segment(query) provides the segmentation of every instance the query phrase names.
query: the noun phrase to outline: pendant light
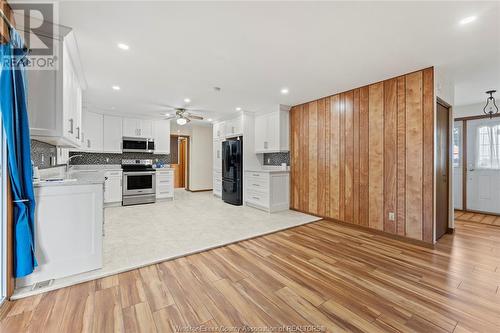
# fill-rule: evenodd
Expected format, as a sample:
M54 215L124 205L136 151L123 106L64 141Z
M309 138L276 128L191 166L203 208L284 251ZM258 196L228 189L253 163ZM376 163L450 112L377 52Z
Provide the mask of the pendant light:
M487 99L486 104L483 109L484 114L489 116L491 118L499 112L498 106L496 104L495 99L493 96L493 94L497 91L495 90L491 90L486 92L489 96Z

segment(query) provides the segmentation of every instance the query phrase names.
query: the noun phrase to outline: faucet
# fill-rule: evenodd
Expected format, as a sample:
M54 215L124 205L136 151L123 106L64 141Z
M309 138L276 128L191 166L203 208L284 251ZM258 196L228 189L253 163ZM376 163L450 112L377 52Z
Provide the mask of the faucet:
M65 173L66 177L68 174L69 170L69 166L72 159L77 157L81 157L84 155L79 154L77 155L73 155L68 158L66 162Z

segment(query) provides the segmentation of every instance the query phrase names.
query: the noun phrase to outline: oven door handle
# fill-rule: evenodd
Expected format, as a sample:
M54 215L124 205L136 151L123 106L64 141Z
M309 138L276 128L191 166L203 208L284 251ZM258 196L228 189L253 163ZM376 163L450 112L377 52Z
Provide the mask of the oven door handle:
M155 175L156 172L154 171L143 171L139 172L124 172L124 176L133 176L150 175Z

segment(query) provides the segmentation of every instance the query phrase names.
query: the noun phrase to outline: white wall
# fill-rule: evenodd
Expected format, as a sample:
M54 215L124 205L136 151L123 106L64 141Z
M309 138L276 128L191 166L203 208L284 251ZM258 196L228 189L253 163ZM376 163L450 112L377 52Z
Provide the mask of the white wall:
M483 110L484 107L486 103L486 94L485 97L484 102L467 105L455 106L454 111L454 118L466 117L473 116L477 116L484 115ZM500 105L500 101L496 100L497 105Z
M212 126L206 126L192 125L191 128L190 155L189 186L192 191L203 190L213 189L213 173L212 175L213 167L213 147Z

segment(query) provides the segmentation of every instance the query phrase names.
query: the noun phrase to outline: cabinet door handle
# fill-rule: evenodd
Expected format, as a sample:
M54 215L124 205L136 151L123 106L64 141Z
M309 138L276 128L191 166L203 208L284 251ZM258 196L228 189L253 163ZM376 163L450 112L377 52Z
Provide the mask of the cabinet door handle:
M77 139L80 140L80 127L78 127L80 126L76 127L77 133Z
M258 184L252 184L253 186L260 187L260 185Z
M87 147L90 148L91 146L91 140L89 139L87 139Z
M254 196L251 198L258 200L260 200L260 198Z
M268 143L266 140L264 143L264 148L267 149L268 147Z
M74 133L74 121L71 117L71 119L69 119L70 124L70 128L69 133L72 134Z

